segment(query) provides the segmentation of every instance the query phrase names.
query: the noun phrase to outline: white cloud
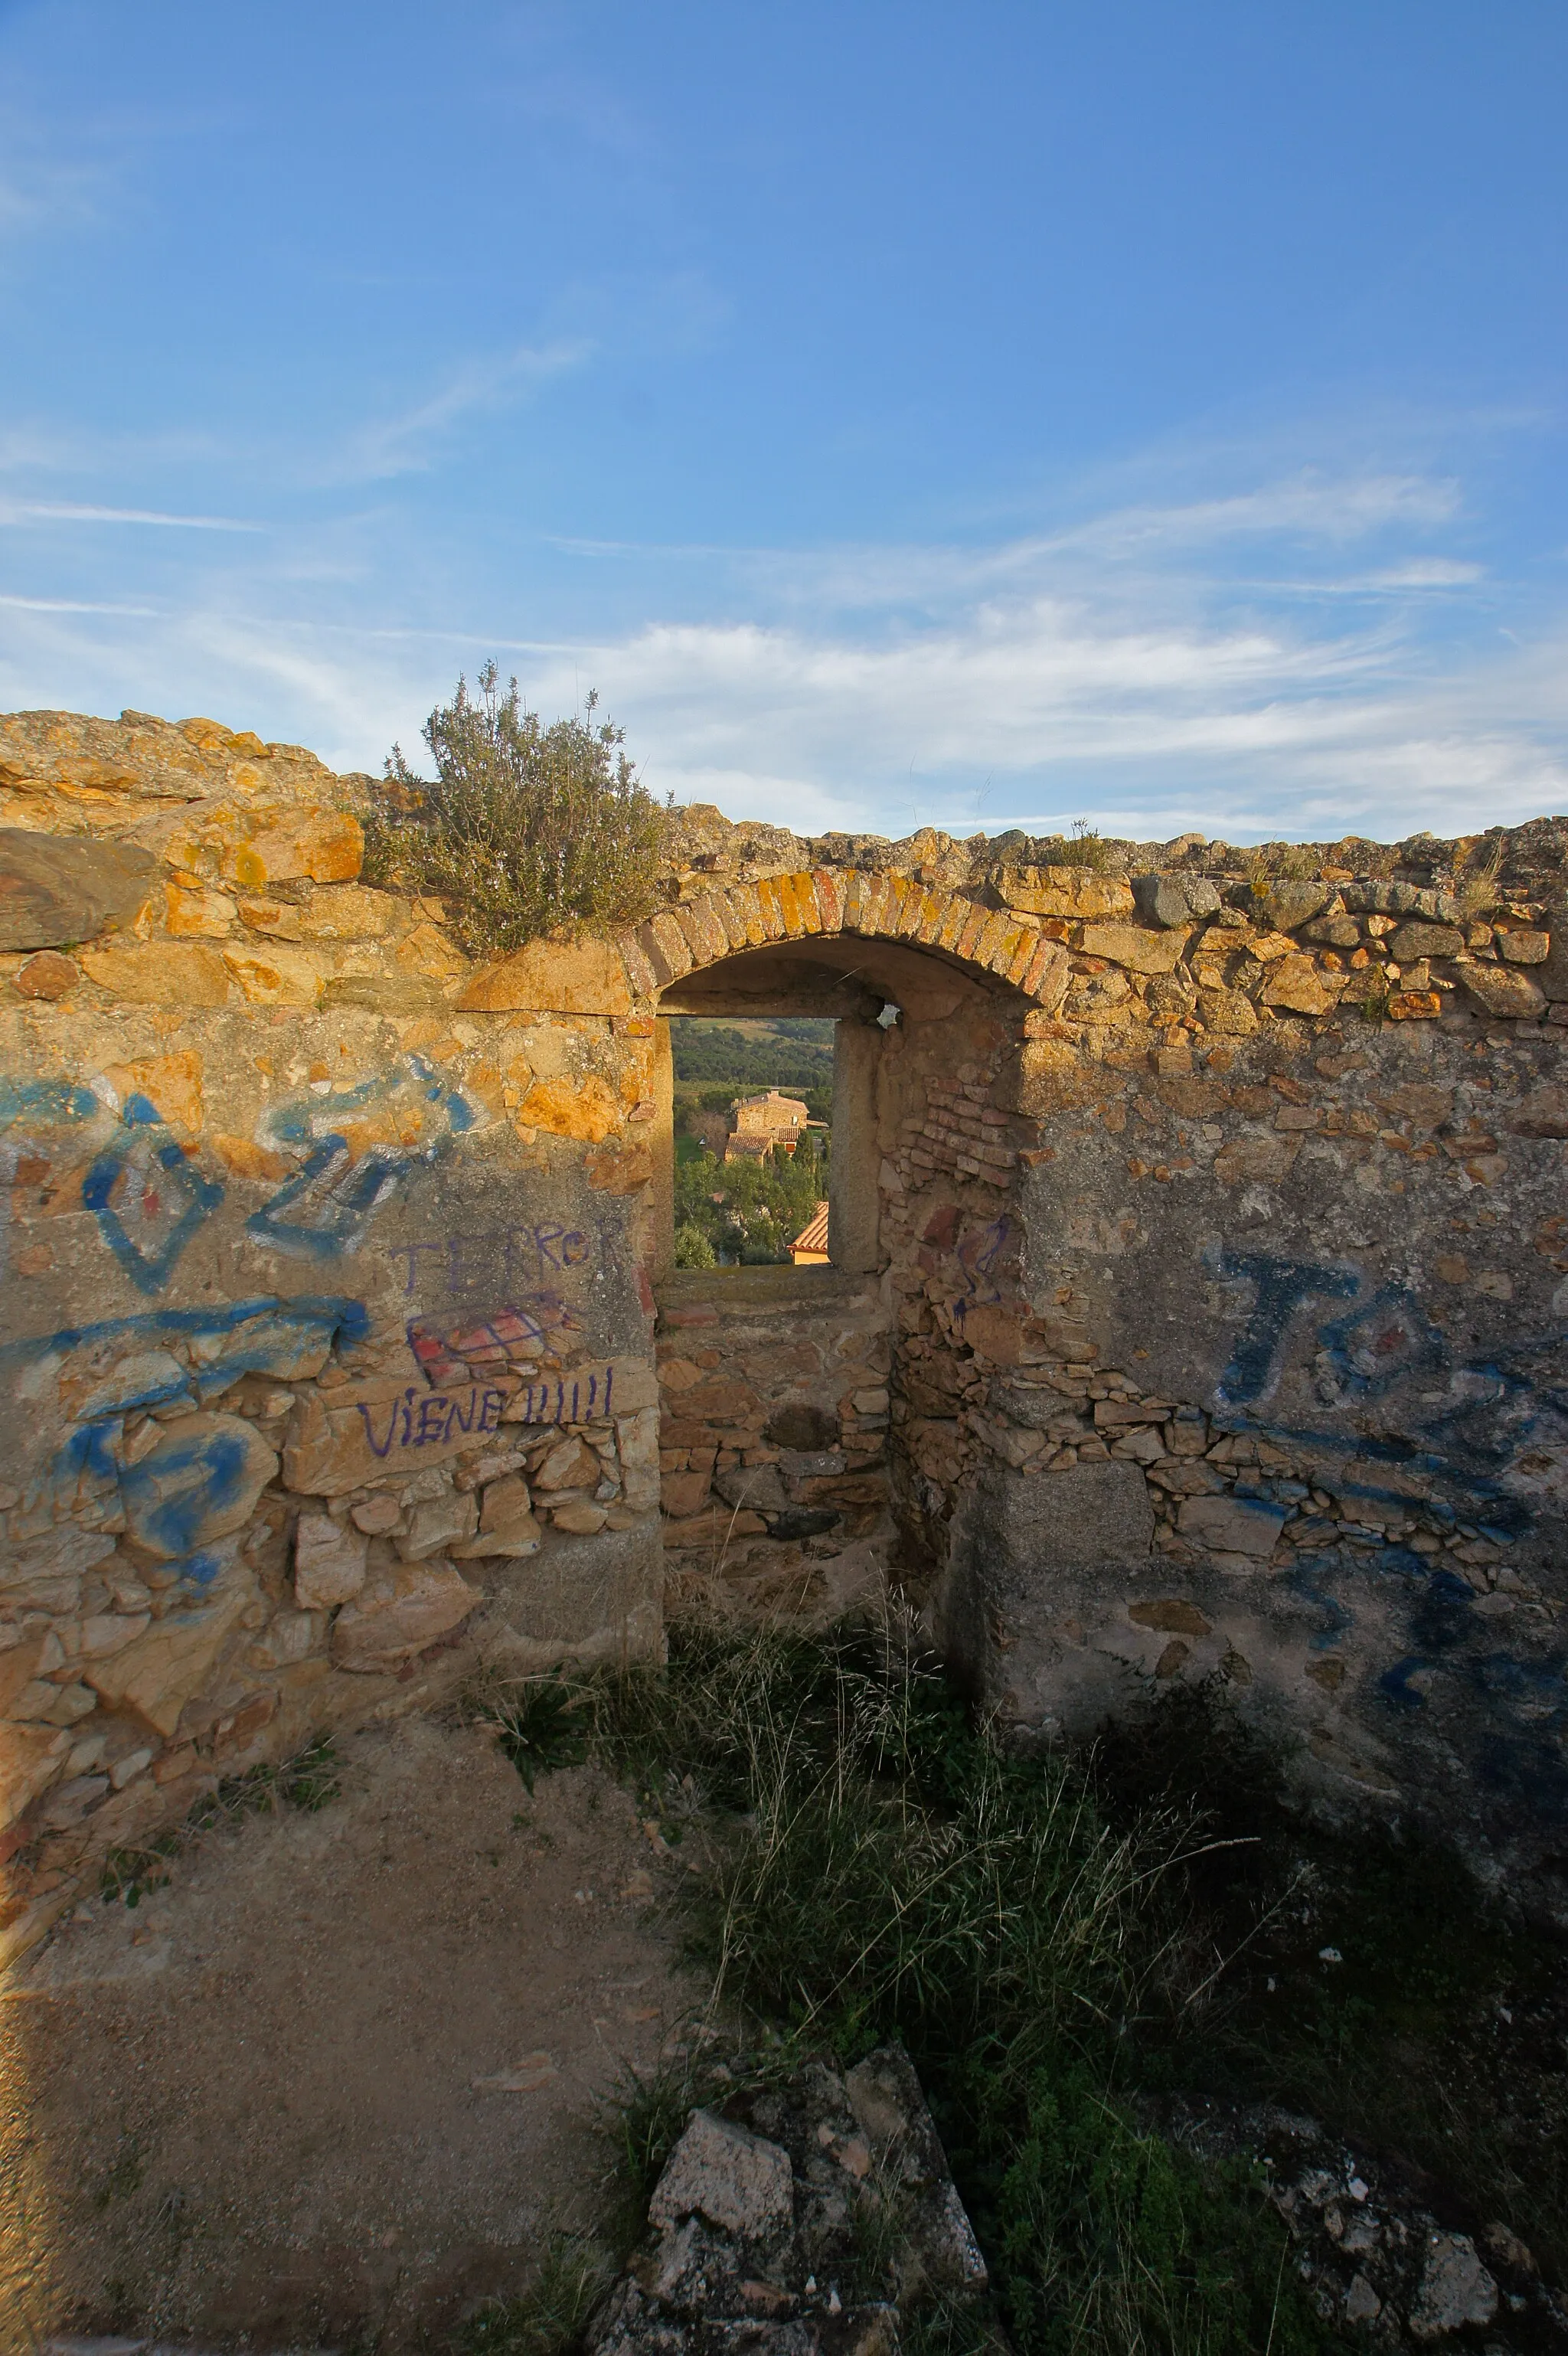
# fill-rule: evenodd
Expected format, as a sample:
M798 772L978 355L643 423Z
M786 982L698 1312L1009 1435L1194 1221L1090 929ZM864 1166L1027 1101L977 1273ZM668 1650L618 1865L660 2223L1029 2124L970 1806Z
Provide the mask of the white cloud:
M335 532L273 535L263 568L187 581L165 611L104 605L17 581L0 651L0 701L199 711L315 747L333 766L377 769L394 736L412 752L424 713L489 652L521 670L531 701L554 713L596 685L656 790L804 828L1049 830L1082 815L1108 831L1159 838L1189 827L1236 838L1459 830L1568 806L1568 618L1501 602L1509 591L1467 557L1451 552L1462 505L1451 480L1392 473L1265 482L1257 490L1178 505L1122 507L1069 530L976 546L687 552L677 573L658 551L592 543L593 605L617 600L635 618L617 629L519 638L517 589L471 581L450 554L436 562ZM434 619L453 612L432 579L460 580L475 629L427 626L393 605L370 616L362 603L388 580L417 581ZM405 419L409 449L485 391L476 381ZM1230 547L1246 550L1247 578L1225 570Z

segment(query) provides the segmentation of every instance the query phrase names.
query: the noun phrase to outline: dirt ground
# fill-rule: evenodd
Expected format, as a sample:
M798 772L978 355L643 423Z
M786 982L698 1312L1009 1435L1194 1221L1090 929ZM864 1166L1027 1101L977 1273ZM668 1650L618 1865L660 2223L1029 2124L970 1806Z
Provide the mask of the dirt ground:
M599 2100L632 2064L646 2066L700 1998L674 1971L666 1902L682 1865L649 1841L629 1795L590 1767L540 1778L535 1799L483 1732L412 1720L346 1740L342 1794L315 1815L289 1811L205 1836L176 1862L173 1880L136 1906L88 1904L0 1984L0 2350L30 2352L52 2331L144 2330L211 2343L424 2345L485 2296L518 2289L552 2228L593 2221L609 2156L593 2123Z

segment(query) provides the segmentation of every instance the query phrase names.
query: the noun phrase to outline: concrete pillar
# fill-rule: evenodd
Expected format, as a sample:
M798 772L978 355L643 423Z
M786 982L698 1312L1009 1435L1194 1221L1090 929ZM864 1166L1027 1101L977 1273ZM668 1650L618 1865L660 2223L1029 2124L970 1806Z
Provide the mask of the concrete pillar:
M880 1158L877 1125L877 1081L885 1034L877 1024L842 1018L837 1024L831 1128L832 1157L829 1188L828 1248L832 1265L848 1274L873 1271L880 1267L878 1175Z

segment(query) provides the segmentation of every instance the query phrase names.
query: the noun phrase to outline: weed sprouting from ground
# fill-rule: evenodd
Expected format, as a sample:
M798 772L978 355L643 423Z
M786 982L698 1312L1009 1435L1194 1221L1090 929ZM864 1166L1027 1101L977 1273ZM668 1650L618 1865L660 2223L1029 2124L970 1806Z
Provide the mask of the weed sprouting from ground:
M554 1676L547 1676L524 1679L480 1700L479 1712L495 1726L498 1743L531 1794L538 1773L580 1763L588 1756L587 1694Z
M601 2243L580 2233L558 2233L550 2236L537 2277L526 2291L511 2300L488 2302L468 2319L454 2342L463 2356L562 2356L579 2344L590 2316L609 2285L613 2262Z

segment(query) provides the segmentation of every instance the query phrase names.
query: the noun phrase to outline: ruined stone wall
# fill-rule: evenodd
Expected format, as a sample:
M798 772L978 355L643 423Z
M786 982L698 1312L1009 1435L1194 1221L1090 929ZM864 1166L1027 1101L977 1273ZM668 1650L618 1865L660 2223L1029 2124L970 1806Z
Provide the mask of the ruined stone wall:
M0 1837L8 1857L1 1940L24 1943L110 1846L132 1847L182 1813L210 1779L296 1747L315 1730L436 1699L485 1646L519 1663L659 1644L656 1418L641 1131L654 1023L629 1013L464 1010L470 969L435 906L361 884L359 831L337 782L308 756L196 723L178 728L34 714L1 727L0 1096L7 1443L0 1486Z
M661 1594L814 1611L890 1572L979 1692L1024 1726L1076 1732L1169 1680L1213 1677L1275 1740L1317 1804L1428 1815L1484 1867L1549 1892L1568 1847L1563 1557L1568 951L1563 820L1465 841L1295 847L1273 860L1200 841L1092 846L1077 864L1024 838L801 839L699 808L675 816L657 913L614 941L547 942L475 969L437 905L365 886L348 794L308 755L197 723L31 714L0 723L0 1148L5 1165L4 1369L13 1436L0 1501L0 1766L10 1944L34 1935L107 1847L143 1839L213 1779L337 1723L432 1702L486 1649L523 1663L658 1647ZM835 1269L667 1275L669 1079L659 1014L708 1005L834 1013L842 1027L835 1108Z

